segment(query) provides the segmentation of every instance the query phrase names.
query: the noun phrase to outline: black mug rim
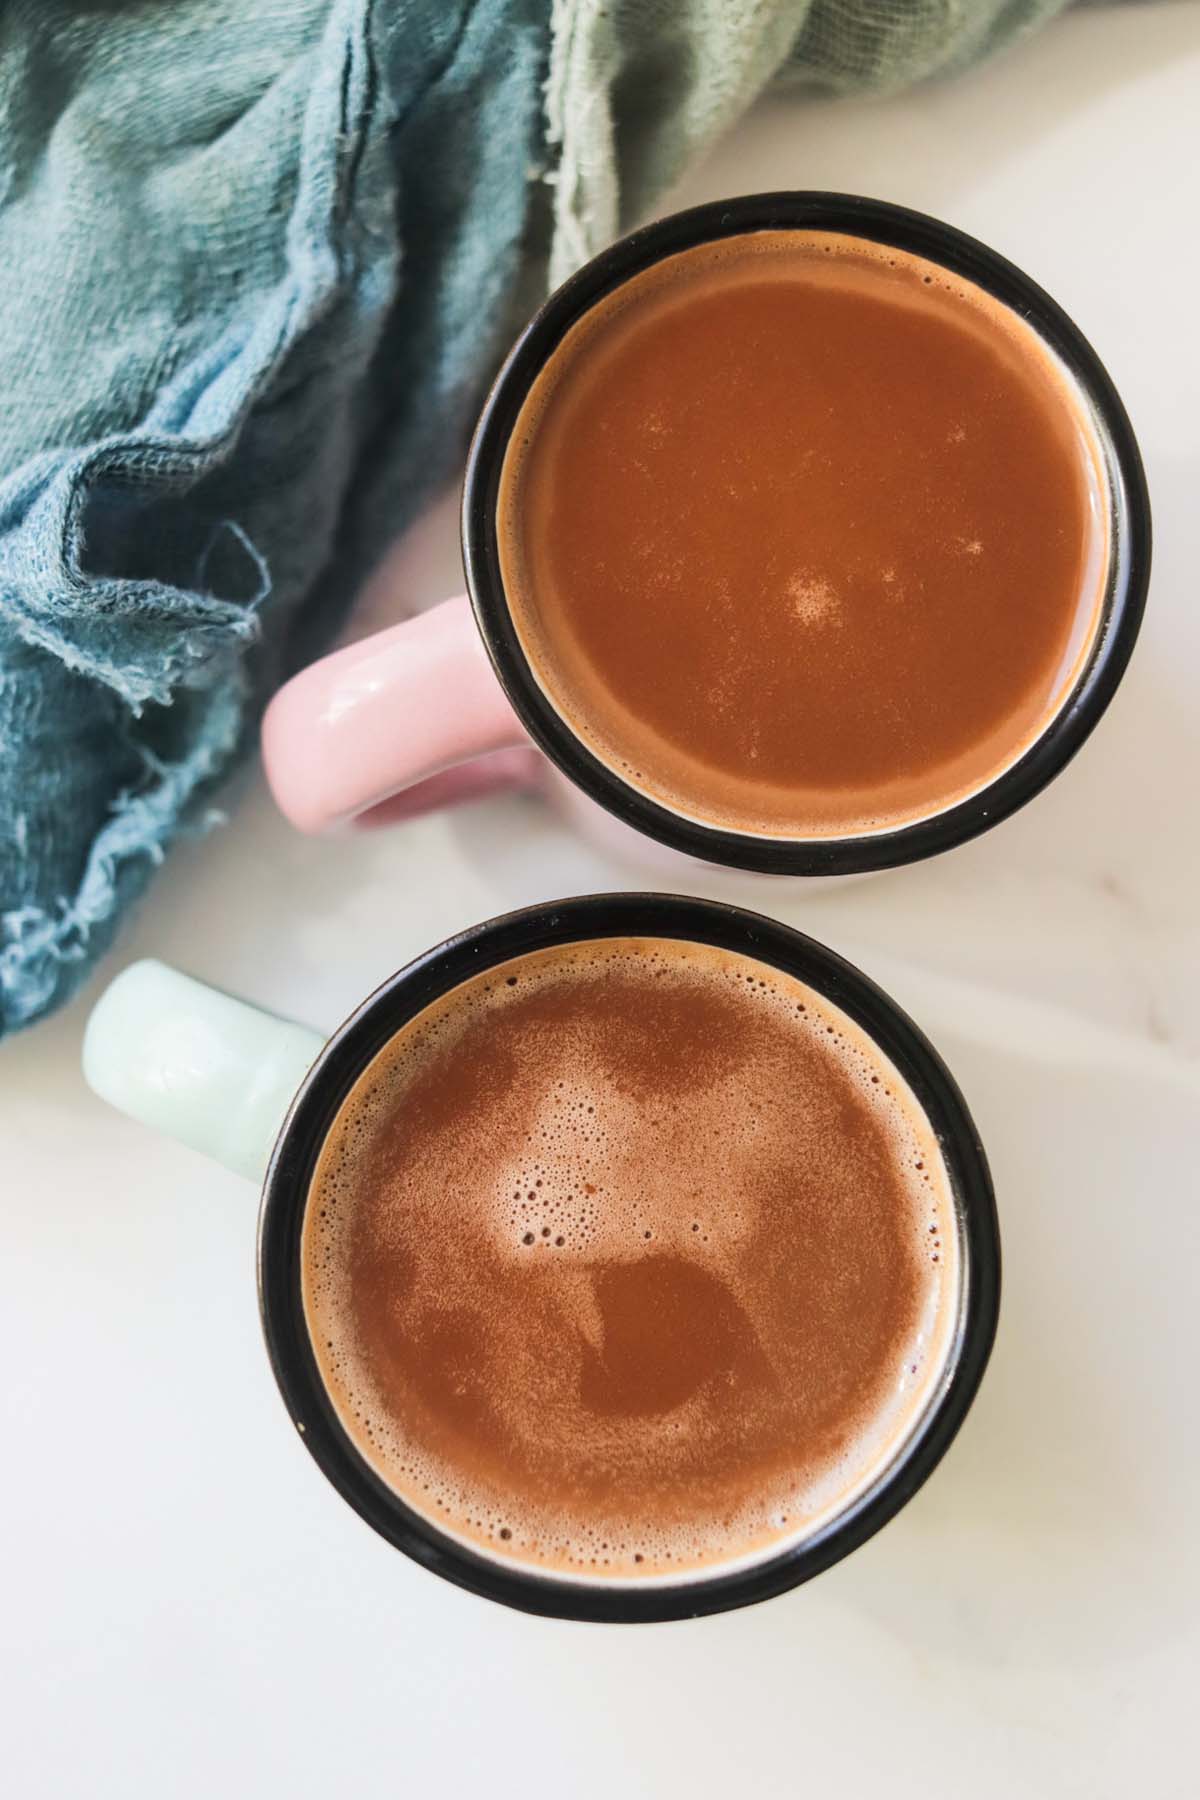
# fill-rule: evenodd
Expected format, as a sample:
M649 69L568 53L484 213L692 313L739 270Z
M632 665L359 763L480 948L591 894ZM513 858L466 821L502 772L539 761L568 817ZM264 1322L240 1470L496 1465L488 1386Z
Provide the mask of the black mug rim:
M835 952L788 926L725 903L661 894L597 894L527 907L464 930L405 965L362 1003L323 1048L292 1103L269 1162L259 1218L258 1275L260 1315L271 1365L287 1410L308 1450L332 1484L369 1525L420 1565L471 1592L533 1614L581 1621L650 1622L701 1616L758 1602L797 1586L842 1558L881 1528L925 1482L957 1433L978 1389L995 1338L1000 1288L999 1230L990 1176L982 1145L957 1084L925 1035L879 987ZM894 1062L909 1083L937 1136L950 1177L963 1267L959 1314L941 1381L923 1420L861 1495L811 1537L748 1566L676 1584L586 1584L499 1562L466 1547L407 1506L364 1461L338 1419L322 1382L304 1317L300 1278L301 1229L312 1173L332 1120L350 1088L374 1055L415 1013L470 976L545 945L615 936L679 938L738 951L799 977L850 1015Z
M891 203L841 193L785 190L716 201L664 217L614 242L574 274L548 298L513 345L484 404L468 454L462 498L461 537L466 582L478 629L498 680L527 733L563 774L600 806L654 840L704 861L766 873L818 876L860 873L916 862L967 841L1015 812L1043 789L1075 755L1108 707L1131 656L1144 611L1151 556L1151 514L1146 480L1136 438L1117 390L1097 354L1066 312L1023 271L983 243L938 219ZM924 257L970 280L1025 318L1071 372L1089 404L1105 461L1110 496L1112 544L1101 616L1089 654L1069 696L1049 725L1018 760L979 790L937 814L876 834L816 839L779 838L733 832L676 814L627 782L583 744L551 703L532 672L509 613L500 568L495 519L500 472L511 431L532 382L568 329L602 297L660 259L706 242L759 230L804 228L844 232Z

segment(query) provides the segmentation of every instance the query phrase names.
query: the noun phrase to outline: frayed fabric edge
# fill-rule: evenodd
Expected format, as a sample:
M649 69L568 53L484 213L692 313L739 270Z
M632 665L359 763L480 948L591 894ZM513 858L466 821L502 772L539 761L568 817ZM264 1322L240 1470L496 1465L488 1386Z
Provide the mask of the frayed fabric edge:
M240 681L214 694L206 720L207 737L182 763L164 764L142 753L152 783L136 792L127 789L115 800L112 815L92 842L80 882L73 895L61 897L52 909L25 904L0 915L0 1036L17 1029L68 998L81 985L97 956L110 945L123 907L139 893L181 827L181 820L207 783L220 776L237 747L243 727L245 683Z

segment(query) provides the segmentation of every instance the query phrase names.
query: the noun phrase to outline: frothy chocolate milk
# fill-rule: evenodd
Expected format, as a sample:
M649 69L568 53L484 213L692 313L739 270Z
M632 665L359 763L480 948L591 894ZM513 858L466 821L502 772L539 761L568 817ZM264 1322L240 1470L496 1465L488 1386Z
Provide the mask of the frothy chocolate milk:
M941 1372L959 1299L959 1254L948 1178L931 1130L897 1070L844 1014L801 982L741 954L677 940L616 938L542 949L473 978L422 1012L374 1058L337 1114L313 1177L302 1230L303 1299L311 1340L333 1405L360 1454L407 1503L453 1536L494 1558L584 1580L680 1579L759 1557L808 1531L868 1481L920 1419Z

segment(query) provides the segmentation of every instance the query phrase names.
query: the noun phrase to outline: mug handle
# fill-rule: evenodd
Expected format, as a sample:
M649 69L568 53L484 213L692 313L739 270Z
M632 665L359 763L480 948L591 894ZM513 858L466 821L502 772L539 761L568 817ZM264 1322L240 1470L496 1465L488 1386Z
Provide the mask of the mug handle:
M299 1086L326 1041L324 1035L225 994L156 960L135 962L116 977L93 1008L85 1030L82 1057L85 1080L98 1096L137 1120L207 1154L237 1173L261 1183L275 1142Z
M267 706L262 725L262 753L268 783L283 814L303 832L320 832L351 819L366 824L387 822L503 787L530 785L536 777L537 756L492 671L465 595L322 658L288 681Z

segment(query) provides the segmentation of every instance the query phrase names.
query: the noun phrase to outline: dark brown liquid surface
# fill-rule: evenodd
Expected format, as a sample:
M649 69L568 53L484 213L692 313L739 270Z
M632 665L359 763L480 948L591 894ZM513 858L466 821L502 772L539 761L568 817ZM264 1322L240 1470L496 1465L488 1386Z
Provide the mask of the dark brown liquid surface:
M754 234L684 253L631 280L572 329L532 389L505 458L498 512L502 572L516 629L536 674L558 711L604 762L666 806L724 828L802 838L885 828L937 811L990 781L1041 733L1067 694L1095 629L1107 549L1107 510L1099 450L1076 389L1031 329L1001 304L931 263L844 237L782 232Z
M420 1015L366 1070L333 1126L313 1181L303 1233L304 1303L315 1350L334 1405L364 1455L412 1506L492 1555L573 1575L627 1579L688 1572L754 1554L803 1531L866 1478L920 1413L937 1378L957 1291L958 1257L944 1172L935 1144L901 1081L852 1023L805 987L751 960L692 944L623 938L535 953L478 978Z

